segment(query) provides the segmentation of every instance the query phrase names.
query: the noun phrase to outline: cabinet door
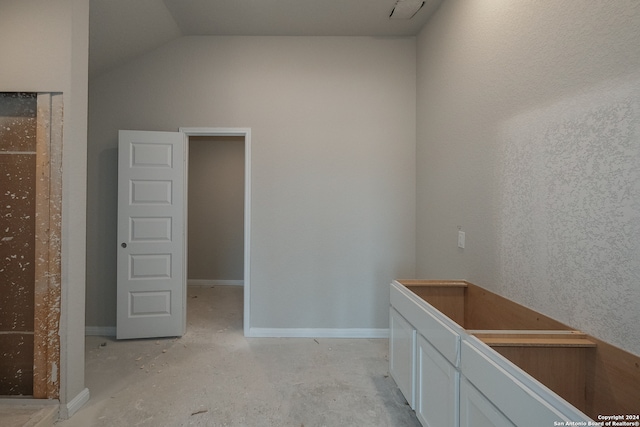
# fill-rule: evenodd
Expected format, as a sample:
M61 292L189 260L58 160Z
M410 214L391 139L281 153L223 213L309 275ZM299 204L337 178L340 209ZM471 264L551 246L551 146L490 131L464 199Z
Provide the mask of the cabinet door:
M417 343L417 373L416 396L416 415L424 427L458 427L459 401L458 394L459 380L459 372L422 336L418 334Z
M460 427L514 427L514 425L485 397L470 383L463 376L460 382Z
M414 394L414 366L415 344L415 330L395 309L390 308L390 339L389 343L390 353L390 373L412 409L415 409Z
M552 426L555 422L584 421L585 426L590 419L582 414L559 397L483 343L474 337L470 337L463 342L461 357L461 374L512 422L519 427L529 427Z

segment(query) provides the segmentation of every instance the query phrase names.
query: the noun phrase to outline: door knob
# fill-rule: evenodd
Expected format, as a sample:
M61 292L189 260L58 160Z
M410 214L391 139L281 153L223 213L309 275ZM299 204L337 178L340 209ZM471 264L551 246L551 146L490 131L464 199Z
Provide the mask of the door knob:
M122 248L126 248L127 246L127 244L126 243L122 243L121 246Z

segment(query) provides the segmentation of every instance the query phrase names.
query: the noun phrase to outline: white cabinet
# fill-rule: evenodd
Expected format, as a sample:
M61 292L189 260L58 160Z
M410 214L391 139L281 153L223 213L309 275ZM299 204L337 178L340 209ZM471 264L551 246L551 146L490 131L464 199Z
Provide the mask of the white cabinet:
M476 338L471 336L463 340L461 352L461 367L462 375L493 403L495 407L507 417L515 426L522 427L553 426L555 422L567 422L590 421L590 419L508 361Z
M446 358L455 366L459 365L460 343L460 336L465 333L462 328L450 319L419 298L410 291L400 285L392 284L390 294L390 298L392 309L396 310L411 326L429 342Z
M414 390L414 360L415 354L416 332L412 325L403 318L393 307L390 311L390 373L412 409L415 409Z
M390 298L390 373L424 427L534 427L560 425L554 422L589 422L590 418L468 332L462 327L406 287L396 281L391 285Z
M460 383L460 427L513 427L514 425L485 397L470 383L463 377Z
M424 427L457 427L459 410L458 405L458 395L459 373L454 366L429 343L422 335L418 335L417 342L417 361L416 365L417 373L416 396L416 415Z

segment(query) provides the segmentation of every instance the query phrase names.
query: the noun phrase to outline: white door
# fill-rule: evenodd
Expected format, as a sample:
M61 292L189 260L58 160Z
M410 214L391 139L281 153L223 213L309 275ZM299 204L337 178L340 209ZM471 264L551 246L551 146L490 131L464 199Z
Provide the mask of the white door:
M186 283L184 222L185 202L185 135L179 132L120 131L119 136L118 185L117 328L117 339L180 336L184 334L186 323Z

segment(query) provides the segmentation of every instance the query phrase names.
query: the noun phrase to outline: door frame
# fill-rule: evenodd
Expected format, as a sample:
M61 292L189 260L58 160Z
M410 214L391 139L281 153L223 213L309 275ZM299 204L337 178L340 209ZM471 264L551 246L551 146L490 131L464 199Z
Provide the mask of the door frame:
M185 276L187 269L187 254L188 242L187 237L188 217L187 213L188 205L188 170L189 148L189 137L194 136L244 136L244 141L245 170L244 177L244 280L243 290L244 294L243 319L243 324L244 336L250 336L250 318L251 308L250 287L251 279L250 275L251 233L251 128L228 128L206 127L180 127L179 131L185 135L185 176L184 183L185 187L184 222L184 231L185 237L184 252ZM187 286L187 280L183 286Z

